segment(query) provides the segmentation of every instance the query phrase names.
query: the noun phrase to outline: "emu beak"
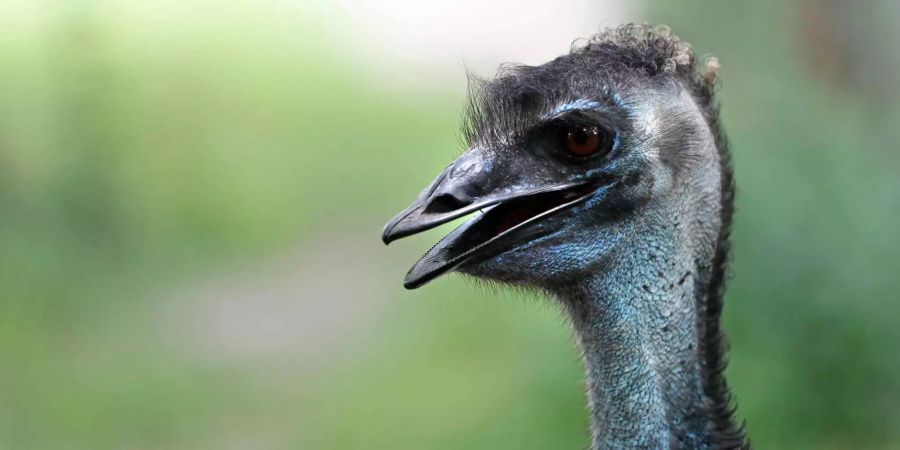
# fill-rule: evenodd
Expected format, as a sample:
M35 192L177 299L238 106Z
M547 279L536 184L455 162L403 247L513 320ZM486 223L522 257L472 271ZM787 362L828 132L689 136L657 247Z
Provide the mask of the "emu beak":
M485 194L490 175L477 151L469 151L441 173L419 196L410 206L392 219L384 228L382 238L385 244L404 237L430 229L496 202L494 196Z
M461 265L478 262L520 243L536 238L551 231L545 227L528 225L546 216L586 199L599 186L594 180L549 184L545 180L525 182L510 173L523 172L493 167L476 148L464 154L433 181L408 208L398 214L384 228L382 238L385 244L435 227L479 210L484 212L457 228L435 245L409 270L403 285L408 289L414 289ZM508 236L516 233L516 241L512 243Z

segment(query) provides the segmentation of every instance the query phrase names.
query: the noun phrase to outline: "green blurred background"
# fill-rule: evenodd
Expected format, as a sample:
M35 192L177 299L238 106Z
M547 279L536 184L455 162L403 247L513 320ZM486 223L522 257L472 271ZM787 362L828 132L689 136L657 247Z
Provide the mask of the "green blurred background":
M900 151L900 26L900 5L894 0L720 2L519 2L309 1L92 1L6 0L0 5L0 449L578 449L588 445L581 367L567 325L552 303L473 287L454 275L410 293L400 287L405 270L446 228L387 249L380 245L380 228L459 152L456 129L465 94L465 65L487 76L504 59L538 64L566 51L572 40L623 20L666 23L700 53L715 53L723 64L722 115L733 144L739 188L735 266L724 319L733 341L729 377L758 448L809 449L900 448Z

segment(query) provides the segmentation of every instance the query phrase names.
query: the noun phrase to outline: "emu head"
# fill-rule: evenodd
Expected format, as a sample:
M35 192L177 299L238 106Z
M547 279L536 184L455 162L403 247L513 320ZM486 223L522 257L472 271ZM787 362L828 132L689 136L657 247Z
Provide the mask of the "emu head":
M476 216L446 236L417 262L406 277L405 286L412 289L452 270L491 280L551 290L582 280L585 274L614 269L616 262L628 260L636 248L651 249L655 246L689 245L715 238L718 227L722 180L715 131L715 107L712 101L715 61L704 74L698 74L691 49L669 33L644 26L629 26L598 35L587 44L541 66L513 66L502 69L494 81L473 81L464 133L469 148L428 186L412 205L388 223L382 237L386 243L476 212Z

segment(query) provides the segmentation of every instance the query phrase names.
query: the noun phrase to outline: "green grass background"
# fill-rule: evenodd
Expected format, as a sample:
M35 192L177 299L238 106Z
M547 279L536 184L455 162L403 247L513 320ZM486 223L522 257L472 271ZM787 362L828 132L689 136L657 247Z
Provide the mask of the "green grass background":
M582 449L588 444L581 368L566 325L552 304L484 290L451 276L412 293L399 287L406 268L440 231L396 247L380 248L380 226L422 188L458 151L455 129L465 92L442 84L380 84L351 60L353 41L314 9L285 2L37 2L12 0L0 5L0 449ZM645 5L647 21L667 23L701 53L715 52L723 63L723 120L732 140L739 187L735 266L724 319L733 344L728 375L758 448L819 449L900 448L900 203L897 82L891 68L857 72L872 77L841 84L810 68L795 22L806 2L702 2L687 6L654 1ZM876 3L854 9L865 33L892 28ZM889 35L872 37L874 60L894 61L900 47Z

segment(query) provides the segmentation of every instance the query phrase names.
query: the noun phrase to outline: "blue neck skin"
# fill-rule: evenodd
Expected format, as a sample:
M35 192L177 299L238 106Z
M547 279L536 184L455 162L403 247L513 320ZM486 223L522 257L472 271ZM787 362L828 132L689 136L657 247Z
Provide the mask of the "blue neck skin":
M675 227L643 223L622 231L625 236L643 236L639 239L620 239L600 267L595 267L591 274L570 287L556 290L574 325L586 369L591 418L592 446L594 450L628 448L681 448L702 449L710 447L710 426L705 414L707 401L704 394L699 342L702 331L703 297L708 285L712 243L698 242L697 232L677 223Z

